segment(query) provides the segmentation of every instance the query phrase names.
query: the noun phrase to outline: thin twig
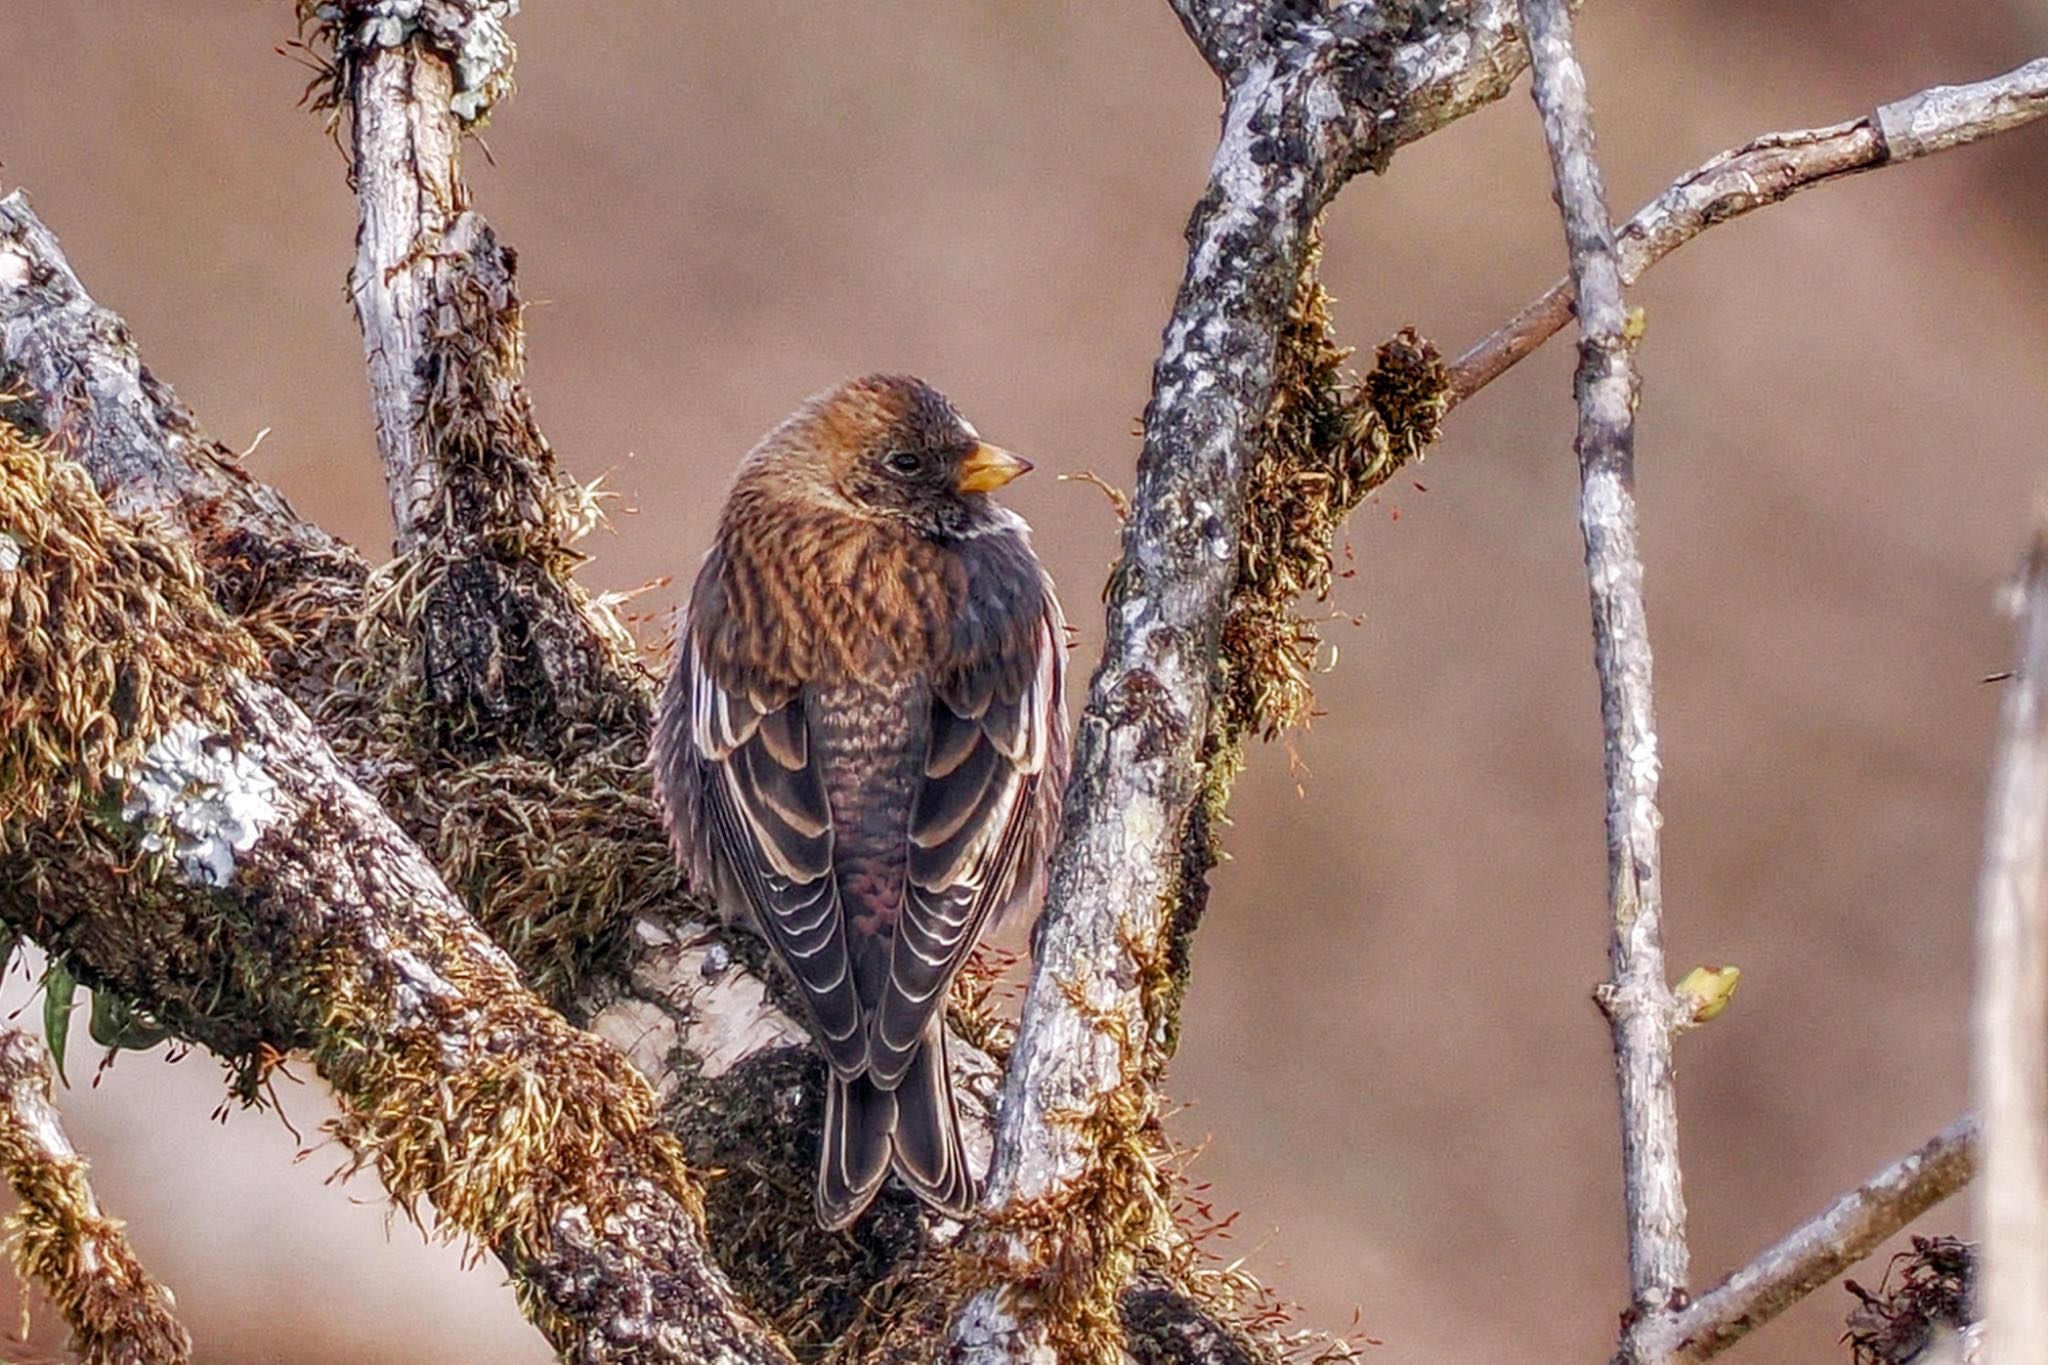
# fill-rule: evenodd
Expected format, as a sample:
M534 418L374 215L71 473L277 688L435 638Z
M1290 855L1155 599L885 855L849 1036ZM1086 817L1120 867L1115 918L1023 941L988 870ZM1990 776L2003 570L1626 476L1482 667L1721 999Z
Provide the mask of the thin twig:
M1620 230L1617 240L1623 284L1633 284L1656 262L1709 227L1781 201L1800 190L1855 173L1904 162L2010 130L2048 114L2048 57L1993 78L1959 87L1934 87L1885 105L1859 119L1826 127L1765 134L1742 146L1717 155L1684 176L1642 209ZM1570 317L1574 295L1570 279L1562 279L1503 326L1467 351L1450 369L1450 404L1455 406L1491 382L1564 327Z
M0 1030L0 1169L22 1203L11 1219L10 1255L23 1279L35 1278L71 1327L71 1348L90 1365L180 1365L191 1358L191 1339L177 1319L172 1293L149 1274L132 1251L119 1221L103 1213L86 1179L86 1165L66 1136L51 1097L49 1055L41 1043L17 1029Z
M1991 1327L1990 1346L1998 1365L2037 1365L2048 1360L2048 897L2043 896L2048 874L2048 508L2044 508L2024 567L2019 596L2016 672L2003 697L1980 874L1977 917L1976 1069L1985 1125L1985 1178L1980 1187L1984 1315Z
M1660 1316L1638 1332L1638 1348L1648 1357L1690 1362L1714 1357L1859 1260L1922 1213L1961 1189L1975 1174L1979 1158L1980 1124L1976 1115L1963 1115L1917 1149L1878 1171L1857 1188L1846 1193L1681 1310Z
M1523 0L1537 102L1551 154L1580 314L1580 362L1577 375L1581 509L1604 729L1612 977L1598 995L1612 1026L1620 1098L1632 1307L1635 1329L1674 1305L1687 1280L1688 1260L1672 1065L1673 1040L1688 1016L1666 981L1662 945L1657 753L1650 646L1644 609L1633 486L1633 418L1637 387L1618 262L1594 146L1583 73L1573 52L1570 9L1565 0Z

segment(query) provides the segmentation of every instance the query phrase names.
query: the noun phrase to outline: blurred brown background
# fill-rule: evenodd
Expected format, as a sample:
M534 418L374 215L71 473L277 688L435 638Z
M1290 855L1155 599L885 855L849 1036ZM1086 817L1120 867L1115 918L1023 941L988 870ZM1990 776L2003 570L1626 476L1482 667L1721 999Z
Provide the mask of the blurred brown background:
M1968 921L1989 730L2006 643L1991 603L2043 481L2048 375L2048 131L2039 130L1820 191L1689 245L1636 292L1649 311L1640 469L1664 738L1672 966L1732 960L1746 975L1733 1010L1684 1044L1680 1088L1698 1281L1710 1280L1965 1106ZM1456 415L1429 463L1355 518L1337 665L1312 732L1255 757L1201 940L1171 1124L1237 1221L1233 1245L1322 1326L1360 1321L1391 1361L1602 1360L1623 1292L1615 1122L1606 1037L1587 996L1604 967L1600 757L1570 459L1569 345L1554 345ZM621 588L694 566L734 459L805 393L865 368L914 369L1046 472L1015 489L1091 650L1116 527L1100 494L1048 475L1090 469L1128 484L1153 355L1183 263L1180 233L1212 149L1216 90L1161 0L723 1L692 4L535 4L518 20L519 88L469 167L481 207L522 256L539 415L569 468L625 495L588 577ZM29 190L96 296L128 317L151 363L230 446L270 429L251 466L375 555L389 544L345 279L354 223L340 159L296 101L307 73L271 49L292 35L283 0L70 4L0 3L0 178ZM337 1162L259 1114L209 1121L223 1086L211 1060L130 1056L63 1103L108 1202L179 1297L208 1361L544 1361L491 1264L469 1271L388 1218L375 1187L322 1185ZM2033 5L1600 0L1581 23L1612 197L1625 212L1703 156L1767 129L1839 120L1930 83L1998 72L2048 47L2048 24ZM1346 335L1364 347L1409 322L1455 353L1553 279L1563 262L1536 120L1523 89L1347 191L1330 222L1326 272ZM1735 1352L1748 1363L1842 1360L1838 1287ZM316 1083L286 1097L309 1139L324 1112ZM1960 1204L1926 1226L1964 1227Z

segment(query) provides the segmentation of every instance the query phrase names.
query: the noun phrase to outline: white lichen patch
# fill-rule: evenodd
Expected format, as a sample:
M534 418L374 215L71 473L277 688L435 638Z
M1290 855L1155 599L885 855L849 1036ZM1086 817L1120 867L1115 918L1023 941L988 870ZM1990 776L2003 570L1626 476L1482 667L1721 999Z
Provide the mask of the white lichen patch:
M476 123L509 88L516 50L505 25L519 12L521 0L380 0L348 7L353 27L344 27L344 6L323 4L316 13L321 22L333 28L340 53L396 48L423 33L437 50L449 55L455 78L455 92L450 101L451 110L466 123Z
M7 249L0 251L0 286L11 288L24 288L31 280L31 267L29 259L18 251Z
M180 722L150 746L135 767L110 774L125 781L122 817L142 830L142 847L148 852L169 852L185 875L205 886L226 886L232 877L237 856L252 849L265 830L284 818L277 784L264 769L260 745L239 746L196 721Z

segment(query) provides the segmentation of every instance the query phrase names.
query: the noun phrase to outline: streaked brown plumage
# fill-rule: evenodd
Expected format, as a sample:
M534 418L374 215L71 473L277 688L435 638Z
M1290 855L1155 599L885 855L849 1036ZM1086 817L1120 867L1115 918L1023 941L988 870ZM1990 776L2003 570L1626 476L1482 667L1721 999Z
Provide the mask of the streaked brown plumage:
M1065 779L1064 629L1053 587L1030 549L1026 524L986 495L1030 465L983 442L938 392L910 377L870 375L811 399L745 458L694 587L659 712L651 761L670 839L697 884L763 935L797 983L830 1073L816 1197L822 1224L845 1227L867 1207L891 1168L929 1205L956 1216L971 1207L976 1189L958 1135L941 1018L947 988L987 924L1037 893Z

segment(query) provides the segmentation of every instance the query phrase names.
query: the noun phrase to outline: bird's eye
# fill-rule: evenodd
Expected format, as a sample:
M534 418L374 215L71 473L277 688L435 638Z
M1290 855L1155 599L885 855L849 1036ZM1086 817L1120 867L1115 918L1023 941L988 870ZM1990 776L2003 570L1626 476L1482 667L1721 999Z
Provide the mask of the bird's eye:
M886 456L885 461L889 468L898 473L907 475L917 473L923 465L922 457L918 453L911 451L895 451Z

